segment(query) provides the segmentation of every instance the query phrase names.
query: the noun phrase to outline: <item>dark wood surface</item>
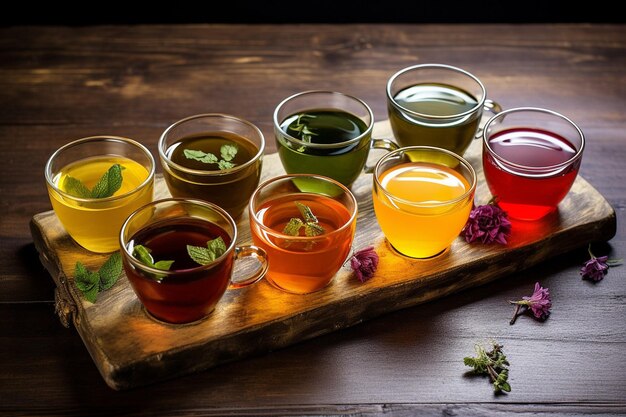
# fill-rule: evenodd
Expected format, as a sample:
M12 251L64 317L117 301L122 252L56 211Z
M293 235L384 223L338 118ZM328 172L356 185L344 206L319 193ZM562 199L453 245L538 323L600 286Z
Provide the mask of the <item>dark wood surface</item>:
M378 121L386 118L384 87L387 78L399 69L415 63L441 62L463 67L482 79L490 96L506 108L525 105L549 107L574 119L588 137L581 173L615 208L618 223L616 238L594 244L595 253L620 258L626 255L625 229L622 222L625 204L626 118L626 27L589 25L448 25L221 26L63 27L0 28L0 138L4 157L0 177L0 415L142 415L264 414L453 415L500 415L543 413L554 415L626 414L626 267L614 267L603 281L595 285L581 280L577 270L587 258L585 241L579 241L579 248L501 280L416 307L405 309L293 346L167 382L117 393L105 385L76 330L62 327L54 313L52 280L38 260L27 225L33 215L50 209L43 178L43 163L56 148L75 138L97 134L114 134L136 138L156 153L156 140L163 129L181 117L202 112L234 113L256 123L265 134L273 152L271 114L278 101L294 92L316 88L339 90L362 98L371 106ZM511 362L511 394L495 397L486 379L466 377L462 357L472 353L474 343L491 338L502 342ZM529 295L536 280L553 291L553 314L544 324L522 316L514 326L507 324L512 310L507 300Z

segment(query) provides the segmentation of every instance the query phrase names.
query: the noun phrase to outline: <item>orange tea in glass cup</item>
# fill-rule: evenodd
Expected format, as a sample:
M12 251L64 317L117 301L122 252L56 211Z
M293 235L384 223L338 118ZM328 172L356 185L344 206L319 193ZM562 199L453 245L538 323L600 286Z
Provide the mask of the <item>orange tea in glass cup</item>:
M347 188L338 182L327 177L304 174L295 174L276 177L267 181L259 186L251 198L249 206L250 214L250 224L254 243L266 251L270 264L266 277L272 284L282 290L293 293L304 294L320 290L330 283L349 255L356 227L357 201Z

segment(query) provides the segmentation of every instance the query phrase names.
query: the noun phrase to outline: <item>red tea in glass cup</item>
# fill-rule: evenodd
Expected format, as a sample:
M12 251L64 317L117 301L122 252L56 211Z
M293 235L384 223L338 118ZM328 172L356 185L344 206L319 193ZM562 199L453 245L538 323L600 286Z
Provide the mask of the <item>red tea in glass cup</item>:
M122 227L120 235L124 269L134 291L148 313L160 321L176 324L195 322L209 315L213 310L228 288L239 288L253 284L262 278L267 268L266 254L262 249L252 246L236 247L237 231L234 221L224 210L213 204L196 200L174 199L164 199L146 205L131 214ZM232 281L235 260L249 256L259 259L261 266L249 276ZM210 243L219 239L224 243L219 252L213 251L214 259L202 259L202 265L191 257L188 245L197 248L209 248ZM137 250L141 245L149 254L152 264L146 263ZM168 269L162 269L162 264L172 262Z
M351 248L356 226L357 203L355 198L349 190L339 182L327 177L304 174L294 174L273 178L260 185L252 196L249 205L251 230L254 243L266 251L270 265L265 278L276 287L290 293L304 294L321 290L329 284L347 259ZM290 222L295 222L295 227L289 228Z
M556 112L539 108L517 108L504 111L493 117L487 122L483 134L483 167L485 178L491 192L500 206L504 210L513 218L523 220L537 220L556 210L558 205L568 193L579 171L585 142L583 133L571 120Z

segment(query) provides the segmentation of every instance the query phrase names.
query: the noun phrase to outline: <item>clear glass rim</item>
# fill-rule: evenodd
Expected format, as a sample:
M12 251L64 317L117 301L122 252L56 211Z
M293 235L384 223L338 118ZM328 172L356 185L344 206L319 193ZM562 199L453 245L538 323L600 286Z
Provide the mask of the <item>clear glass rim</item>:
M398 149L388 153L379 160L375 166L373 178L378 188L383 191L388 198L406 205L417 207L432 208L441 207L458 203L468 198L475 190L477 183L477 178L475 170L467 160L451 151L441 148L426 146L411 146ZM464 166L468 169L471 174L472 180L469 189L462 195L453 199L441 202L431 203L416 202L400 198L390 193L381 183L379 179L379 171L385 161L391 158L407 151L426 151L436 153L444 153L458 160Z
M491 156L501 163L511 168L529 171L551 171L566 167L582 157L583 150L585 146L585 139L582 130L571 120L565 116L557 112L548 109L536 107L519 107L505 110L493 116L487 121L483 130L483 143ZM488 131L489 127L503 117L509 114L518 112L534 112L552 115L564 121L573 127L580 137L581 142L575 154L567 160L561 163L553 165L538 166L528 166L512 162L496 153L489 144Z
M373 129L374 121L373 113L370 107L363 101L357 97L339 92L328 90L309 90L297 93L290 96L281 101L275 109L273 115L274 128L278 130L292 142L293 142L300 146L317 149L328 149L341 148L359 142L365 137L371 134ZM358 136L347 141L329 144L320 144L302 141L294 137L283 130L280 125L281 122L278 118L278 114L282 107L290 101L305 95L309 95L312 94L328 94L341 96L357 102L365 108L369 116L370 120L366 130Z
M221 262L235 249L238 236L236 224L230 215L223 209L215 204L197 199L175 198L165 198L150 202L140 207L131 213L124 222L120 230L119 237L119 242L122 249L128 257L130 263L137 268L150 273L168 276L191 273L210 269ZM231 238L230 244L224 253L209 264L181 270L161 270L144 264L133 256L129 250L126 242L124 238L124 233L131 221L146 210L151 210L157 206L162 205L171 204L178 203L182 205L195 205L212 210L220 214L230 225L233 231ZM206 220L207 224L212 222Z
M474 113L478 110L484 107L487 93L485 86L478 78L471 73L463 69L445 64L418 64L401 69L390 77L387 83L386 90L387 99L397 110L410 115L427 119L439 120L454 119L463 117ZM476 105L467 111L451 115L447 115L443 116L421 113L408 109L398 104L391 93L391 86L398 77L406 73L418 69L442 69L454 71L464 75L470 78L480 86L482 93L482 97Z
M256 162L263 154L265 147L265 139L261 130L254 124L246 120L236 116L220 113L206 113L193 115L177 121L172 124L164 130L159 139L157 145L160 158L167 163L167 165L177 170L188 174L200 176L209 176L213 177L217 176L233 174L250 166ZM188 168L176 163L166 156L165 151L167 150L165 144L167 136L172 130L181 125L190 121L203 118L223 118L235 121L243 124L251 128L258 136L261 143L258 152L248 161L232 168L221 170L198 170Z
M250 219L263 230L275 237L287 239L299 242L308 242L317 240L340 233L351 226L357 215L358 211L358 203L355 197L349 189L337 181L329 177L313 174L288 174L271 178L260 184L251 196L248 206ZM295 236L284 234L263 224L257 217L254 206L254 202L258 194L266 187L276 182L289 179L296 179L298 178L313 178L325 182L329 182L343 190L344 194L348 195L354 206L352 210L350 218L339 228L331 232L316 236Z
M48 160L45 166L45 175L47 183L53 190L61 195L65 198L80 202L91 203L110 202L126 198L142 190L153 181L155 172L155 162L154 158L150 152L145 146L138 142L128 138L116 136L103 136L92 136L79 139L66 144L55 151ZM82 145L86 143L95 141L108 142L115 142L128 144L137 148L143 152L150 162L150 167L147 178L139 185L135 188L123 194L102 198L87 198L74 196L62 190L53 182L52 173L52 165L55 159L63 152L71 148Z

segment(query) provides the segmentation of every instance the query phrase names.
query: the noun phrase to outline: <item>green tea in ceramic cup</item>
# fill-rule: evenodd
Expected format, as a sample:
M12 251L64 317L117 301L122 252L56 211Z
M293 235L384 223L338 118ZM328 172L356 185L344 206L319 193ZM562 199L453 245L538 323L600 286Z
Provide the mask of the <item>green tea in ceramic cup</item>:
M392 150L397 148L397 144L385 139L372 139L373 115L368 105L357 98L337 92L325 91L307 91L289 97L279 104L274 113L274 125L276 142L279 155L286 172L290 174L302 173L323 175L335 179L349 188L363 171L372 171L365 167L370 149Z
M200 114L178 121L166 129L159 140L158 148L166 182L171 195L178 198L194 198L214 203L224 209L235 219L241 215L259 182L265 143L263 133L252 123L233 116L222 114Z
M406 68L393 75L387 83L387 99L389 120L397 142L401 147L418 145L444 148L462 156L477 134L484 109L497 113L501 110L498 104L486 98L486 89L478 78L466 71L452 66L437 64L424 64Z

